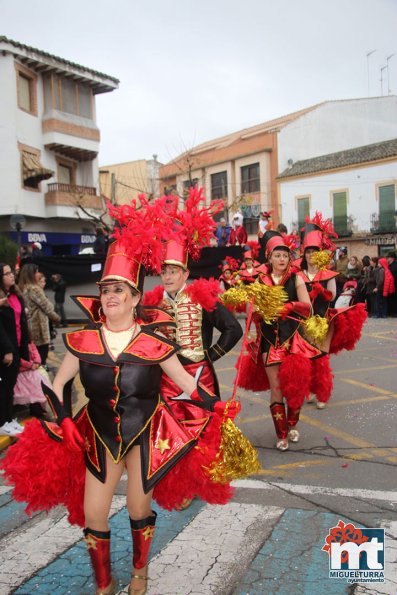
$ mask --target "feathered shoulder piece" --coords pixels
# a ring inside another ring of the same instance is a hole
[[[162,303],[164,292],[164,287],[161,285],[157,285],[153,290],[145,292],[142,299],[142,306],[157,306]]]
[[[219,300],[219,282],[213,278],[207,279],[198,279],[196,280],[185,288],[185,293],[187,293],[192,301],[199,304],[205,310],[210,311],[214,310]]]
[[[174,239],[181,244],[185,244],[189,254],[193,260],[198,260],[202,248],[209,245],[214,236],[214,231],[216,227],[213,216],[222,210],[224,203],[220,200],[215,200],[211,201],[208,207],[199,205],[205,201],[202,188],[190,188],[189,192],[189,196],[185,202],[183,210],[179,210],[175,213],[175,220],[173,228],[174,234]]]

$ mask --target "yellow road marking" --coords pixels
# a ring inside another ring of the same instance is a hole
[[[310,418],[304,414],[300,414],[300,420],[310,425],[323,430],[327,434],[335,436],[356,447],[374,449],[373,454],[378,457],[382,457],[390,462],[397,463],[397,457],[391,457],[389,450],[377,449],[375,444],[361,439],[341,430],[327,425],[320,421]],[[396,449],[390,449],[393,453]]]
[[[341,378],[341,381],[346,383],[349,384],[357,386],[373,392],[376,392],[380,394],[387,395],[393,398],[397,398],[397,394],[385,389],[355,380],[347,378]]]
[[[396,363],[387,365],[377,366],[373,366],[369,367],[363,366],[362,368],[358,368],[345,370],[340,370],[332,373],[336,376],[352,373],[358,373],[356,372],[362,373],[364,369],[365,371],[380,370],[397,368],[397,361]]]
[[[286,472],[304,468],[309,467],[330,465],[333,461],[333,459],[329,460],[321,460],[315,459],[317,460],[298,461],[298,462],[281,465],[276,465],[267,469],[263,468],[255,475],[264,475],[262,476],[271,475],[277,475],[281,472]]]

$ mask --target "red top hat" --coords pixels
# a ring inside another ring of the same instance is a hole
[[[143,288],[143,283],[145,275],[145,269],[140,262],[128,254],[120,242],[114,241],[109,247],[101,279],[97,284],[103,284],[118,281],[122,281],[127,283],[142,294]]]
[[[310,247],[315,248],[322,249],[323,243],[323,233],[320,227],[314,223],[308,222],[305,226],[303,230],[303,239],[302,246],[303,250]]]
[[[179,266],[187,270],[188,256],[188,248],[187,243],[181,243],[174,240],[170,240],[167,242],[165,256],[163,262],[166,265],[172,265]]]
[[[278,232],[273,230],[269,230],[264,233],[263,239],[265,244],[265,251],[267,259],[270,255],[274,249],[279,248],[287,249],[289,252],[290,248],[286,243],[283,236]]]

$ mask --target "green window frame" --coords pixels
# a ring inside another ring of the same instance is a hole
[[[335,232],[341,235],[345,235],[348,233],[347,218],[347,192],[337,192],[333,194],[333,221]]]
[[[300,230],[305,225],[306,221],[306,216],[310,216],[310,198],[308,197],[297,198],[298,225],[298,229]]]
[[[396,226],[395,222],[396,198],[396,190],[394,184],[379,187],[379,231],[383,232],[394,231]]]

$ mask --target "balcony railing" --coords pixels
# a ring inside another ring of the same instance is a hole
[[[372,213],[370,220],[370,229],[372,233],[379,233],[396,232],[396,227],[395,212],[382,212],[380,213]]]
[[[48,186],[48,192],[58,192],[76,194],[82,194],[96,196],[96,187],[81,186],[62,183],[49,183]]]

